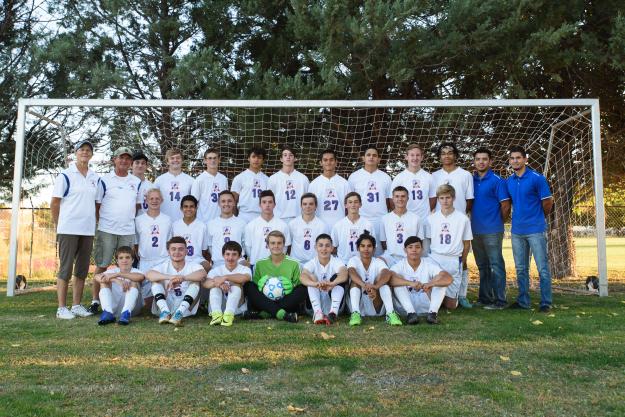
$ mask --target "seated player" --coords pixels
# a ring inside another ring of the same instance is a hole
[[[317,198],[313,193],[305,193],[301,198],[301,215],[292,220],[288,225],[292,242],[290,247],[289,256],[303,264],[314,258],[315,254],[314,243],[319,235],[325,233],[329,233],[329,229],[326,223],[316,216]]]
[[[183,218],[173,222],[172,231],[173,236],[183,236],[187,243],[187,251],[186,262],[191,263],[198,263],[202,265],[207,272],[211,267],[210,255],[208,251],[208,236],[207,225],[197,218],[198,204],[198,200],[192,195],[187,195],[182,198],[181,203],[181,210],[183,214]]]
[[[174,236],[167,243],[169,259],[147,272],[146,276],[151,282],[155,302],[152,306],[152,313],[159,316],[159,324],[171,323],[177,326],[182,326],[182,318],[196,314],[198,306],[197,301],[201,282],[206,278],[206,272],[200,264],[186,262],[187,247],[185,239],[179,236]],[[173,316],[170,311],[174,311]]]
[[[396,297],[407,314],[407,324],[415,324],[419,323],[418,313],[427,313],[426,321],[431,324],[438,324],[437,315],[446,293],[446,288],[453,282],[450,274],[442,270],[440,266],[429,258],[421,258],[423,249],[422,240],[416,236],[410,236],[405,241],[404,245],[406,258],[394,265],[391,269],[393,273],[390,282],[394,290]]]
[[[210,290],[209,301],[210,299],[210,314],[212,319],[210,325],[232,326],[237,308],[241,305],[242,295],[242,286],[251,280],[251,268],[238,264],[242,254],[242,247],[237,241],[227,241],[222,247],[223,264],[214,268],[209,272],[207,280],[203,282],[203,287]],[[221,309],[225,302],[225,310]]]
[[[357,241],[360,235],[366,232],[375,238],[372,224],[367,220],[360,216],[359,210],[362,205],[361,196],[355,192],[349,192],[345,198],[345,206],[347,210],[347,216],[335,224],[331,231],[331,237],[337,251],[337,255],[342,262],[346,263],[354,256],[358,256],[358,252]]]
[[[268,234],[266,240],[270,253],[269,257],[261,259],[255,264],[252,282],[246,283],[244,288],[248,301],[248,310],[244,316],[249,319],[253,319],[265,317],[274,317],[280,320],[296,323],[298,319],[297,311],[301,303],[305,301],[306,293],[306,288],[300,284],[300,266],[298,262],[284,254],[285,237],[282,232],[275,230]],[[264,286],[270,278],[278,278],[282,285],[284,296],[277,300],[270,299],[263,292]]]
[[[331,237],[327,234],[320,234],[316,239],[315,248],[318,255],[303,265],[300,278],[303,285],[308,286],[308,293],[313,311],[313,319],[315,324],[331,324],[337,321],[340,306],[345,292],[344,285],[347,281],[348,277],[347,268],[338,258],[331,256],[334,249]]]
[[[447,287],[446,294],[443,304],[445,308],[454,309],[458,306],[458,299],[462,278],[462,270],[466,268],[467,257],[472,239],[472,233],[469,219],[465,214],[454,208],[455,191],[452,185],[443,184],[437,188],[436,193],[440,209],[429,216],[426,223],[426,237],[430,239],[430,257],[452,276],[453,280],[452,284]]]
[[[139,270],[132,267],[134,256],[133,250],[127,246],[122,246],[116,250],[116,263],[117,267],[95,275],[94,279],[100,283],[100,290],[99,295],[102,308],[102,311],[98,325],[106,325],[115,322],[117,316],[119,316],[119,325],[128,325],[130,321],[130,316],[138,314],[142,305],[139,290],[140,285],[144,278],[143,273]]]
[[[388,284],[392,274],[383,260],[374,257],[376,241],[369,233],[363,233],[356,242],[360,256],[353,256],[347,264],[350,281],[350,304],[352,313],[349,322],[350,326],[360,325],[362,321],[361,316],[383,316],[386,312],[386,321],[391,325],[402,325],[401,319],[394,310],[391,290]],[[363,291],[368,296],[362,297]]]

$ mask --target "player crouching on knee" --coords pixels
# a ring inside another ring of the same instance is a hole
[[[386,321],[391,325],[402,325],[401,319],[394,310],[391,290],[388,284],[391,274],[385,262],[373,256],[375,251],[376,243],[375,239],[366,230],[358,239],[356,243],[360,256],[352,256],[347,265],[350,281],[350,304],[352,313],[349,322],[350,326],[360,325],[362,321],[361,316],[382,316],[386,314]],[[362,297],[363,291],[368,296]]]
[[[302,284],[308,287],[308,293],[313,312],[313,319],[315,324],[331,324],[337,321],[340,306],[345,292],[344,285],[347,281],[348,277],[347,269],[343,263],[338,258],[331,256],[334,248],[330,235],[326,234],[320,234],[316,239],[315,249],[317,253],[316,257],[304,264],[301,273],[301,280]]]
[[[174,236],[167,243],[167,250],[170,258],[147,272],[147,279],[151,281],[154,300],[152,307],[152,313],[159,316],[159,324],[171,323],[177,326],[182,326],[182,318],[196,314],[198,306],[198,296],[201,283],[206,277],[206,272],[200,264],[186,262],[187,246],[185,239],[179,236]]]
[[[119,316],[119,325],[128,325],[132,314],[136,315],[140,310],[142,305],[139,295],[139,287],[144,278],[143,273],[139,270],[132,267],[134,259],[134,252],[129,246],[122,246],[116,250],[116,263],[117,267],[95,275],[94,279],[100,284],[99,298],[103,310],[98,324],[103,325],[114,323],[118,314]]]
[[[242,254],[242,247],[237,241],[228,241],[222,247],[222,255],[225,263],[212,269],[208,274],[208,278],[202,285],[205,289],[210,289],[209,297],[210,307],[211,325],[232,326],[236,310],[241,305],[242,297],[242,286],[251,280],[251,271],[249,267],[238,264]],[[225,310],[221,309],[225,301]]]
[[[416,236],[411,236],[405,240],[404,247],[406,258],[391,268],[392,274],[390,283],[394,290],[396,297],[407,314],[407,324],[417,324],[419,320],[417,313],[427,313],[426,321],[431,324],[438,324],[437,315],[446,294],[446,289],[453,281],[452,276],[441,268],[438,264],[427,257],[421,258],[423,247],[422,240]]]

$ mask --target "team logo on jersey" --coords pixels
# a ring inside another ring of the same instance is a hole
[[[258,189],[262,188],[261,187],[260,181],[258,179],[254,179],[253,186],[253,188]]]
[[[413,189],[419,189],[420,187],[420,181],[417,179],[413,179],[412,181],[412,185]]]
[[[295,185],[293,181],[291,180],[287,180],[286,183],[286,190],[290,190],[295,189]]]
[[[223,229],[223,236],[230,236],[231,234],[231,227],[229,226],[224,226]]]
[[[330,199],[331,198],[336,198],[336,194],[334,190],[332,189],[326,189],[326,198]]]
[[[308,238],[312,238],[312,230],[308,228],[307,228],[305,229],[304,230],[304,236],[303,234],[304,239]]]
[[[442,223],[441,226],[441,232],[448,233],[449,233],[449,229],[450,225],[449,223]]]
[[[404,227],[403,223],[399,222],[397,223],[396,224],[396,232],[404,232]]]
[[[368,190],[371,191],[377,191],[376,181],[369,181],[368,184]]]
[[[94,187],[95,189],[96,185],[96,181],[92,180],[90,182],[92,187]]]
[[[158,224],[153,224],[150,229],[151,231],[151,235],[156,235],[160,234],[159,228]]]
[[[185,235],[183,236],[185,240],[187,245],[190,245],[191,243],[191,236],[189,235]]]
[[[215,193],[219,193],[220,191],[220,189],[219,184],[215,183],[214,182],[212,192]]]
[[[265,237],[271,232],[271,228],[269,227],[263,227],[263,234]]]
[[[135,192],[136,190],[135,186],[134,184],[130,184],[129,186],[132,191]]]
[[[171,191],[179,191],[180,189],[179,182],[175,181],[172,181],[171,184]]]
[[[355,241],[358,239],[359,235],[359,230],[357,229],[350,229],[350,239],[351,241]]]

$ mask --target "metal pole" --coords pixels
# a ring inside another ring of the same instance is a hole
[[[601,141],[599,100],[592,105],[592,127],[593,149],[593,160],[594,178],[595,198],[596,228],[598,265],[599,285],[599,295],[603,297],[608,295],[607,264],[606,238],[605,223],[605,214],[603,184]]]

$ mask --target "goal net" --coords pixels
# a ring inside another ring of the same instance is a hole
[[[10,295],[16,275],[25,276],[30,286],[54,284],[58,261],[49,205],[54,177],[72,160],[74,143],[81,139],[90,139],[96,146],[91,166],[98,174],[110,171],[112,150],[120,146],[142,151],[152,160],[148,176],[152,180],[165,170],[163,156],[169,147],[181,148],[185,156],[185,171],[195,177],[203,170],[202,155],[207,148],[217,148],[221,154],[220,170],[232,181],[235,175],[247,168],[247,150],[253,146],[263,147],[269,153],[263,170],[269,175],[280,169],[279,152],[282,145],[292,145],[298,152],[297,168],[312,180],[320,174],[319,153],[326,148],[334,148],[338,156],[338,173],[346,177],[361,166],[361,155],[366,146],[375,145],[382,153],[381,169],[394,176],[404,168],[404,150],[409,143],[418,143],[425,151],[424,168],[431,172],[441,167],[435,150],[441,142],[453,141],[460,151],[459,166],[472,171],[473,152],[480,147],[491,148],[494,159],[493,170],[504,177],[510,176],[507,149],[513,144],[527,148],[530,167],[546,174],[555,198],[554,214],[549,218],[549,253],[554,280],[601,274],[607,292],[600,150],[598,119],[597,100],[489,100],[443,101],[135,101],[111,100],[42,100],[21,100],[16,139],[16,169],[13,186],[13,211],[6,204],[0,212],[3,239],[0,248],[0,267],[9,273],[7,291]],[[515,276],[508,238],[504,243],[509,280]],[[477,269],[473,267],[470,274],[477,278]],[[8,240],[10,228],[14,235]]]

